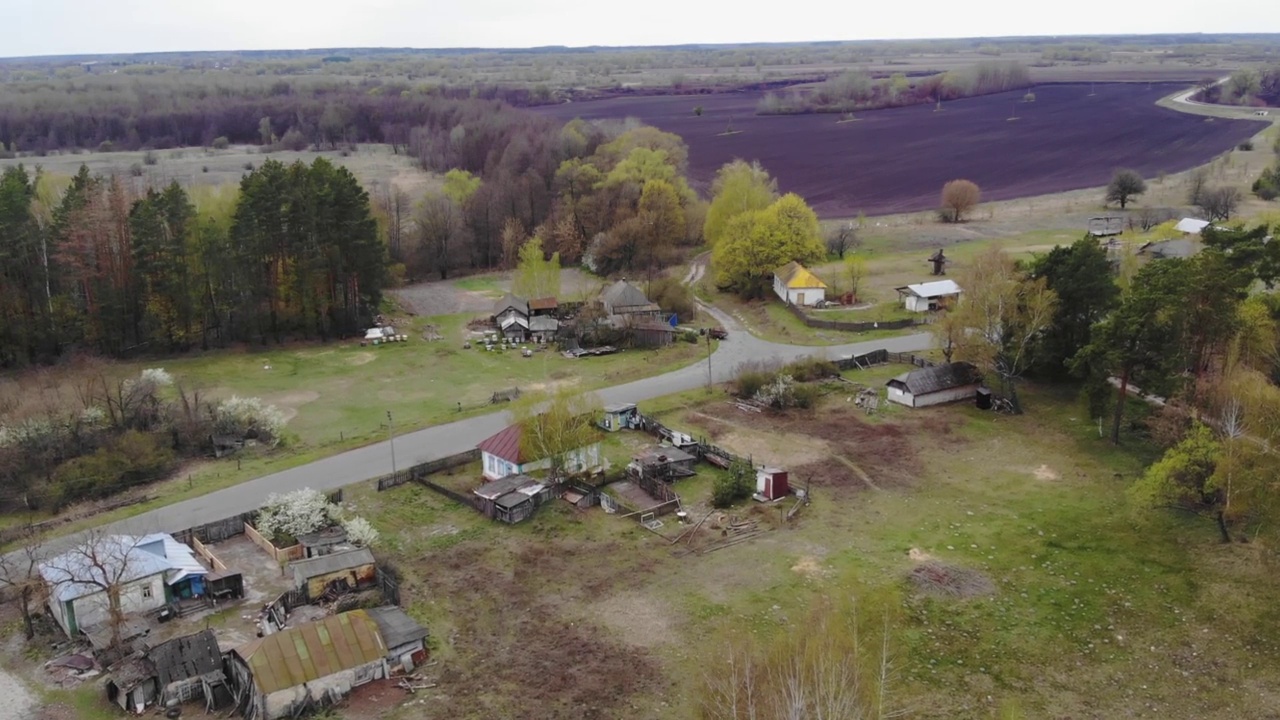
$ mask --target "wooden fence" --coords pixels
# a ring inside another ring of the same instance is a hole
[[[385,602],[397,606],[401,606],[400,586],[398,580],[392,572],[385,571],[381,565],[375,566],[375,580]]]
[[[377,488],[379,492],[395,487],[410,481],[416,481],[430,475],[474,462],[480,460],[480,452],[478,448],[468,450],[432,461],[415,465],[400,471],[377,478]]]
[[[470,495],[466,495],[434,483],[430,481],[424,476],[415,479],[415,481],[430,490],[461,504],[478,510],[482,510],[475,497]]]
[[[679,500],[678,496],[669,483],[662,479],[637,473],[630,477],[631,481],[660,503],[667,503]]]
[[[278,548],[260,533],[250,524],[246,522],[244,526],[244,533],[252,542],[274,558],[280,565],[290,561],[302,559],[305,550],[300,543],[287,548]]]
[[[855,332],[863,332],[880,329],[902,329],[926,323],[925,321],[914,319],[903,319],[891,321],[864,321],[860,322],[846,321],[821,320],[813,317],[800,308],[791,303],[786,303],[785,307],[806,325],[814,328]]]
[[[193,539],[205,544],[217,543],[245,533],[245,523],[251,523],[256,517],[257,512],[249,512],[173,533],[173,537],[178,540],[194,547]]]
[[[923,368],[937,366],[936,362],[924,357],[909,353],[888,353],[888,361],[901,364],[910,364],[916,367]]]
[[[856,355],[836,360],[834,363],[840,370],[861,369],[865,369],[877,365],[885,364],[889,362],[890,353],[885,349],[878,349],[860,355]]]
[[[202,543],[198,537],[192,535],[191,540],[191,545],[198,556],[205,559],[215,572],[227,572],[228,568],[225,563],[218,558]]]

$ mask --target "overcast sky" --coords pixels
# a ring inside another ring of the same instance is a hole
[[[121,0],[0,0],[0,57],[32,55],[166,51],[348,47],[525,47],[549,45],[644,45],[898,38],[1194,32],[1280,32],[1280,15],[1275,0],[1076,0],[1051,4],[1015,0],[913,0],[902,2],[858,2],[854,0],[441,0]]]

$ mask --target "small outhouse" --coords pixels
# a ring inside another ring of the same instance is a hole
[[[784,497],[790,493],[787,470],[773,467],[761,466],[757,470],[755,499],[762,501],[772,501]]]

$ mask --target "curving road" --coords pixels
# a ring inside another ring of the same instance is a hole
[[[193,499],[183,501],[105,526],[112,532],[173,532],[258,509],[269,494],[308,487],[328,490],[391,473],[390,447],[385,441],[249,481]],[[885,348],[893,352],[918,352],[932,347],[932,336],[926,333],[826,347],[792,346],[765,341],[748,334],[737,321],[718,309],[703,307],[729,330],[729,336],[712,355],[709,369],[716,384],[731,379],[737,366],[746,361],[776,358],[785,361],[813,355],[834,358]],[[509,421],[507,412],[496,412],[400,435],[395,440],[397,464],[401,468],[460,452],[502,429]],[[629,402],[635,403],[707,385],[709,367],[705,359],[680,370],[600,390],[598,394],[605,404]],[[71,542],[73,536],[50,542],[55,545]]]

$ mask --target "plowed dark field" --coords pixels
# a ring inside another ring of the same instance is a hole
[[[859,113],[855,121],[841,122],[838,114],[756,116],[759,93],[622,98],[551,106],[535,110],[565,120],[633,117],[683,137],[689,147],[691,176],[704,189],[719,166],[735,158],[758,160],[778,179],[781,190],[799,192],[824,218],[925,210],[937,207],[942,184],[962,176],[978,183],[986,200],[1002,200],[1107,184],[1115,167],[1132,167],[1148,177],[1194,168],[1260,130],[1260,122],[1204,118],[1160,108],[1153,103],[1182,86],[1165,84],[1046,85],[1035,88],[1036,102],[1024,104],[1021,91],[945,103],[941,111],[926,105]],[[699,104],[705,110],[700,118],[692,113]]]

